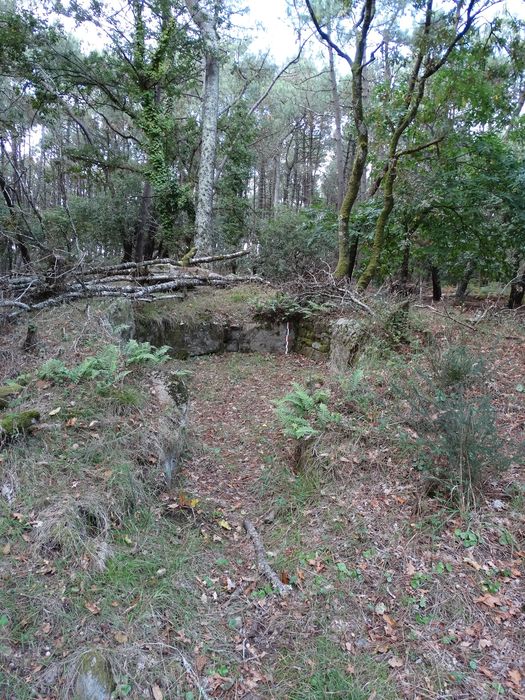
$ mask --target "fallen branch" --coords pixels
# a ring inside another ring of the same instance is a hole
[[[288,595],[292,590],[291,586],[282,583],[279,577],[269,564],[267,559],[261,539],[253,523],[249,520],[245,518],[243,525],[247,533],[252,540],[257,557],[257,566],[259,571],[272,585],[275,590],[282,596]]]
[[[212,273],[204,275],[182,273],[179,277],[166,281],[143,286],[137,285],[114,286],[101,284],[95,281],[85,284],[72,284],[61,293],[43,300],[29,303],[6,299],[0,301],[0,307],[14,307],[20,310],[12,312],[9,316],[14,317],[25,311],[37,311],[56,306],[81,299],[104,298],[124,298],[132,300],[141,300],[152,301],[160,294],[177,290],[186,289],[203,286],[225,287],[232,284],[247,282],[262,282],[261,278],[253,276],[247,277],[238,277],[233,275],[223,276]]]
[[[249,255],[252,251],[244,250],[228,254],[222,254],[202,257],[192,258],[187,262],[172,258],[162,258],[147,260],[139,263],[135,262],[130,262],[109,266],[103,266],[96,268],[89,268],[77,271],[77,275],[82,276],[100,275],[145,268],[158,265],[170,265],[174,267],[182,267],[197,266],[214,262],[221,262],[239,258]]]

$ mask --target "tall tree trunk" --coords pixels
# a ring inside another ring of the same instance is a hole
[[[354,124],[357,138],[352,168],[345,195],[339,212],[338,225],[338,262],[334,275],[338,279],[348,276],[351,271],[350,267],[352,262],[352,271],[356,259],[358,239],[354,238],[351,251],[348,233],[350,216],[359,193],[362,175],[365,169],[368,155],[368,127],[364,117],[363,98],[363,74],[368,34],[375,12],[375,0],[366,0],[363,10],[363,19],[358,37],[355,56],[352,66],[352,104]]]
[[[411,250],[409,234],[411,232],[407,230],[407,234],[404,241],[403,250],[403,255],[402,262],[400,270],[400,284],[402,293],[406,294],[408,290],[408,286],[410,275],[410,254]]]
[[[336,161],[337,179],[337,207],[340,211],[344,196],[345,180],[345,176],[344,172],[345,168],[342,137],[342,119],[340,99],[335,70],[333,47],[328,46],[329,60],[329,67],[334,115],[334,132],[333,136]]]
[[[441,281],[439,269],[436,265],[431,265],[430,269],[431,273],[432,287],[432,295],[433,301],[438,302],[442,299],[442,294]]]
[[[367,266],[358,280],[358,289],[362,291],[367,288],[379,265],[380,256],[383,249],[387,224],[394,206],[394,187],[397,171],[397,159],[394,158],[389,167],[384,179],[384,183],[383,206],[376,223],[376,229],[370,258]]]
[[[522,305],[525,294],[525,262],[521,263],[518,262],[516,275],[511,284],[511,288],[507,305],[509,309],[519,308]]]
[[[475,270],[475,263],[473,259],[470,259],[467,263],[464,274],[456,287],[455,298],[458,302],[465,298],[469,283]]]
[[[17,248],[24,264],[30,264],[31,258],[28,246],[24,242],[23,238],[18,229],[18,218],[16,208],[7,183],[4,177],[0,173],[0,189],[2,192],[3,197],[10,214],[15,232],[15,239]]]
[[[145,245],[146,231],[149,215],[151,203],[151,183],[149,179],[145,181],[141,198],[138,217],[135,228],[135,262],[140,263],[144,260],[144,249]]]
[[[205,44],[205,63],[204,88],[202,106],[202,120],[201,153],[199,169],[195,226],[195,246],[200,253],[210,252],[213,246],[213,207],[217,138],[217,131],[219,100],[219,74],[218,37],[216,29],[215,8],[211,15],[200,6],[197,0],[186,0],[186,4],[199,28],[203,40]]]

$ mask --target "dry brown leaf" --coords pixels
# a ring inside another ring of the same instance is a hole
[[[73,427],[75,426],[77,422],[77,418],[75,417],[73,417],[69,419],[65,422],[66,427]]]
[[[478,643],[478,646],[479,650],[484,650],[482,649],[488,648],[492,646],[492,644],[491,640],[487,639],[480,639]]]
[[[99,614],[101,610],[99,606],[95,603],[90,602],[86,602],[84,605],[85,608],[95,615]]]
[[[128,639],[127,635],[124,632],[120,631],[116,631],[114,634],[114,639],[120,644],[122,644],[127,643]]]
[[[151,687],[152,695],[154,699],[155,700],[163,700],[164,697],[161,688],[156,684],[155,684]]]
[[[480,564],[472,558],[470,557],[463,557],[463,562],[467,564],[473,568],[477,571],[478,571],[482,568]]]
[[[8,543],[2,548],[2,551],[3,555],[9,555],[11,551],[11,545],[12,544]]]
[[[195,666],[198,673],[201,674],[204,669],[208,663],[208,659],[206,656],[202,655],[198,655],[195,660]]]
[[[519,687],[520,685],[522,680],[522,676],[519,670],[515,669],[508,671],[508,675],[512,683]]]
[[[416,570],[412,563],[410,562],[408,562],[405,569],[405,573],[409,576],[411,576],[415,574]]]
[[[490,608],[493,608],[497,606],[501,606],[503,603],[500,597],[489,594],[485,594],[475,600],[476,603],[480,603]]]
[[[390,658],[388,662],[389,666],[393,668],[399,668],[403,667],[404,663],[399,657],[395,656],[391,658]]]
[[[391,627],[395,627],[397,624],[395,620],[389,615],[388,614],[384,614],[383,616],[383,620],[385,621],[387,625]]]

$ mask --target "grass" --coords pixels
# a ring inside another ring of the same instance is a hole
[[[160,418],[148,372],[138,369],[102,396],[93,383],[28,385],[16,405],[40,409],[46,427],[12,444],[0,453],[0,484],[12,487],[11,504],[0,498],[0,668],[0,686],[9,699],[69,695],[82,654],[95,646],[111,663],[119,698],[143,698],[158,684],[165,698],[199,697],[193,676],[213,695],[230,700],[248,693],[261,698],[340,699],[465,697],[481,700],[521,692],[508,673],[521,669],[524,637],[520,624],[524,492],[522,468],[517,464],[491,481],[484,499],[467,515],[438,498],[425,497],[410,436],[401,438],[405,410],[391,385],[422,360],[418,344],[393,347],[380,343],[363,353],[342,387],[325,376],[325,367],[293,357],[281,358],[235,355],[191,360],[193,442],[181,483],[169,493],[156,463],[154,441]],[[315,384],[327,382],[332,390],[332,408],[346,417],[336,429],[322,435],[306,468],[295,474],[290,469],[293,442],[285,438],[276,421],[273,400],[286,394],[294,381],[304,384],[315,371]],[[511,442],[520,436],[522,421],[517,385],[525,383],[513,344],[503,343],[493,354],[498,426]],[[77,365],[100,344],[96,329],[61,312],[49,317],[49,355],[63,325],[68,336],[61,358],[67,366]],[[272,567],[293,585],[292,595],[281,601],[257,570],[253,548],[241,526],[244,516],[255,520]],[[460,326],[441,317],[431,332],[440,343],[458,343]],[[179,500],[182,487],[187,499],[200,499],[194,507],[168,508]],[[32,358],[16,372],[37,370]],[[96,567],[98,547],[105,547],[103,565]],[[500,602],[492,607],[479,600],[488,595]],[[246,293],[230,300],[242,307]],[[196,675],[187,673],[181,654]],[[501,325],[504,336],[517,332]],[[420,318],[421,332],[430,321]]]
[[[311,654],[305,654],[304,651],[285,653],[279,660],[277,671],[277,689],[282,685],[283,695],[293,700],[321,700],[331,697],[349,700],[368,700],[373,690],[379,697],[389,700],[397,697],[396,691],[389,680],[388,668],[368,655],[360,655],[352,658],[333,642],[325,637],[320,636],[313,640],[313,648]]]

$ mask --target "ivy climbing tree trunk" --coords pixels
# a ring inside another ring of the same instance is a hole
[[[161,104],[161,87],[165,74],[170,46],[175,27],[173,19],[167,14],[163,19],[161,30],[156,46],[148,50],[146,37],[147,33],[144,16],[144,0],[133,0],[134,28],[133,55],[133,64],[138,88],[141,111],[137,119],[137,124],[144,133],[144,148],[147,158],[145,173],[148,180],[142,200],[137,231],[135,258],[138,263],[144,259],[144,228],[146,224],[150,197],[153,196],[159,223],[159,247],[166,247],[166,241],[172,238],[174,217],[178,207],[178,193],[173,183],[166,153],[166,117]]]
[[[219,100],[219,82],[220,72],[218,51],[217,16],[217,3],[211,3],[212,9],[202,7],[203,3],[199,4],[197,0],[186,0],[186,4],[199,30],[205,45],[205,61],[204,84],[202,103],[201,146],[201,154],[199,168],[195,225],[195,247],[201,253],[210,252],[213,247],[213,208],[217,139],[217,131]]]

